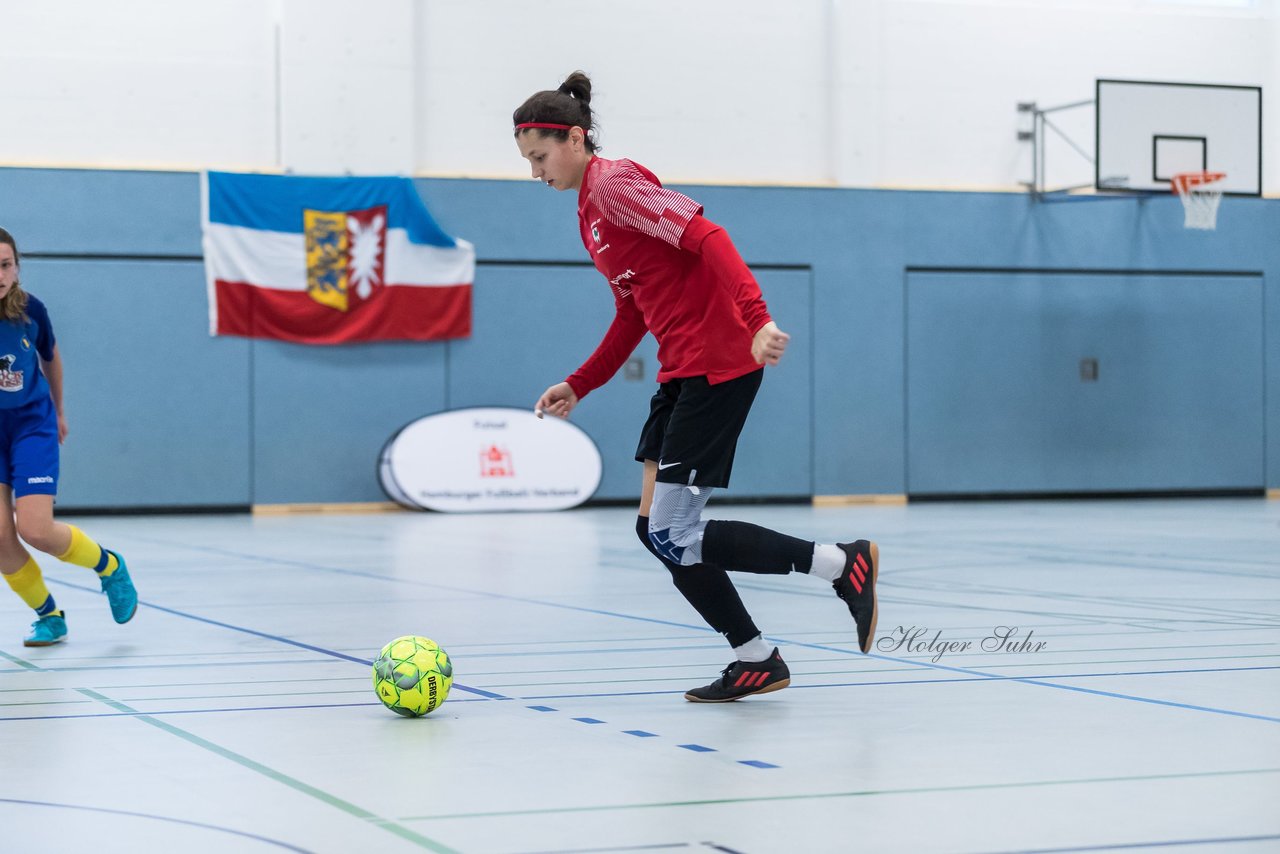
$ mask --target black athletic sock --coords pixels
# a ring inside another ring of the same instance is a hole
[[[688,566],[675,564],[663,557],[648,537],[648,517],[638,515],[636,529],[638,537],[649,551],[663,563],[671,573],[673,584],[710,627],[726,637],[731,646],[741,646],[761,634],[742,602],[737,590],[724,570],[704,563]]]
[[[814,543],[785,535],[750,523],[731,521],[712,520],[707,522],[702,539],[702,556],[705,562],[729,570],[768,574],[786,574],[793,571],[808,572],[811,567]]]

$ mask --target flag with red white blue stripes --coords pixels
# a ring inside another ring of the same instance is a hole
[[[472,244],[444,233],[429,212],[408,177],[330,178],[207,172],[203,177],[203,240],[211,334],[283,340],[311,344],[336,344],[384,340],[425,340],[467,337],[471,330],[471,296],[476,256]]]

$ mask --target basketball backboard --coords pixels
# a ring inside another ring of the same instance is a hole
[[[1261,87],[1102,79],[1096,80],[1096,138],[1095,189],[1168,193],[1174,174],[1203,171],[1223,172],[1222,191],[1228,195],[1262,195],[1262,102]]]

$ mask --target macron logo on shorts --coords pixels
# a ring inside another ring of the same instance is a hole
[[[42,476],[38,477],[29,477],[26,482],[29,484],[54,483],[54,478],[50,476]]]

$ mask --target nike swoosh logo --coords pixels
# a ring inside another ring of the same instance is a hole
[[[681,464],[680,462],[664,464],[659,461],[658,468],[660,470],[664,470],[671,467],[677,466]]]

